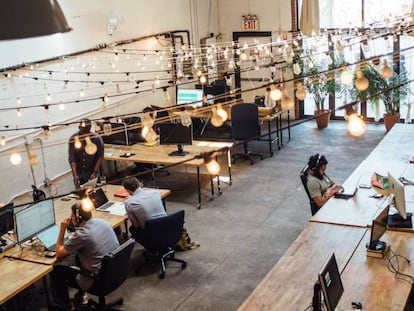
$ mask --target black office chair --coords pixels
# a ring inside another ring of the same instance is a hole
[[[120,246],[114,251],[104,256],[102,260],[102,266],[100,272],[94,277],[95,281],[91,288],[86,292],[99,297],[99,302],[89,299],[88,303],[88,308],[93,308],[99,310],[113,310],[113,306],[122,305],[123,301],[123,298],[118,298],[106,304],[105,296],[117,289],[126,279],[128,275],[129,265],[130,258],[135,244],[135,240],[131,238]]]
[[[307,195],[310,201],[310,205],[311,211],[312,216],[321,208],[315,203],[310,194],[307,186],[308,174],[308,165],[304,165],[306,166],[301,170],[300,175],[301,180]]]
[[[183,209],[172,214],[162,217],[151,219],[146,221],[145,228],[137,239],[137,240],[146,250],[148,252],[155,255],[146,255],[147,259],[151,257],[160,262],[161,270],[159,274],[159,278],[162,279],[165,277],[166,261],[173,261],[181,263],[181,268],[185,269],[187,265],[186,261],[175,258],[175,254],[174,247],[180,239],[182,234],[184,222],[184,217],[185,213]]]
[[[254,157],[261,158],[259,159],[263,160],[263,155],[256,153],[254,153],[248,150],[248,140],[255,138],[259,139],[261,128],[259,120],[258,108],[256,104],[252,103],[242,103],[238,104],[232,105],[231,110],[231,135],[233,140],[237,143],[243,142],[244,153],[232,153],[232,162],[235,163],[237,159],[243,159],[250,160],[250,164],[254,164]]]

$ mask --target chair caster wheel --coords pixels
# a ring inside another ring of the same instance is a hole
[[[164,271],[163,273],[162,271],[159,275],[159,279],[164,279],[165,275]]]
[[[187,267],[187,263],[186,262],[181,264],[181,268],[184,269]]]

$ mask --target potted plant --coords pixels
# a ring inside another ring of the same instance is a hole
[[[404,70],[399,73],[397,73],[394,69],[391,77],[387,78],[383,77],[383,76],[372,63],[368,62],[362,65],[361,70],[364,77],[368,79],[369,85],[367,89],[363,91],[361,91],[356,88],[353,90],[357,98],[363,100],[369,99],[379,113],[379,106],[381,102],[384,106],[385,110],[383,117],[385,126],[388,132],[394,124],[400,121],[400,105],[403,104],[408,94],[409,90],[407,82],[407,72]],[[380,116],[375,116],[378,121]],[[356,81],[358,77],[354,77],[354,81]]]
[[[334,63],[328,65],[327,70],[323,70],[321,64],[311,58],[311,62],[309,62],[308,67],[303,73],[307,76],[304,80],[304,85],[308,92],[312,97],[315,105],[315,109],[314,113],[316,122],[319,129],[327,127],[330,117],[330,111],[328,105],[328,95],[335,95],[336,91],[341,91],[341,85],[335,81],[335,72],[333,69],[337,67]]]
[[[331,61],[327,62],[328,57],[324,58],[322,57],[318,59],[314,58],[310,58],[306,63],[301,56],[302,49],[297,49],[294,53],[293,60],[294,64],[300,68],[300,73],[296,75],[303,78],[303,84],[308,93],[313,99],[315,107],[314,112],[317,125],[319,129],[327,127],[330,117],[330,111],[328,106],[328,95],[334,95],[338,91],[342,91],[340,84],[335,81],[335,68],[338,68],[342,64],[335,64],[333,53],[329,55]]]

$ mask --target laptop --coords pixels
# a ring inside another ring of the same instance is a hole
[[[348,199],[354,197],[357,192],[358,188],[358,185],[361,177],[360,177],[356,179],[356,181],[346,184],[348,185],[343,186],[343,188],[334,195],[335,198],[346,199]]]
[[[109,211],[108,209],[112,207],[121,206],[124,204],[123,202],[109,201],[107,197],[102,188],[99,188],[89,193],[88,195],[90,199],[93,203],[96,210],[103,211]]]
[[[46,250],[51,251],[55,251],[56,244],[60,229],[58,225],[56,224],[55,224],[45,229],[39,233],[37,235],[38,240],[43,244]]]

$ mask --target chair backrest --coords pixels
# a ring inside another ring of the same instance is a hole
[[[102,266],[97,278],[98,279],[94,284],[88,291],[89,292],[94,295],[100,296],[104,296],[110,293],[120,286],[124,282],[128,275],[129,269],[129,263],[132,252],[135,244],[135,240],[131,238],[118,247],[117,249],[104,256],[102,260]]]
[[[311,210],[311,214],[314,215],[319,209],[320,208],[313,200],[308,189],[307,183],[308,179],[308,172],[309,168],[308,165],[305,165],[303,169],[300,172],[300,178],[304,187],[306,193],[309,199],[310,203]]]
[[[185,210],[180,210],[172,214],[165,216],[148,220],[146,222],[142,241],[139,242],[149,251],[161,251],[173,246],[180,240],[182,233],[184,222]]]
[[[245,140],[256,137],[260,136],[260,126],[258,108],[256,104],[252,103],[239,103],[231,106],[231,133],[232,139],[237,140]]]

